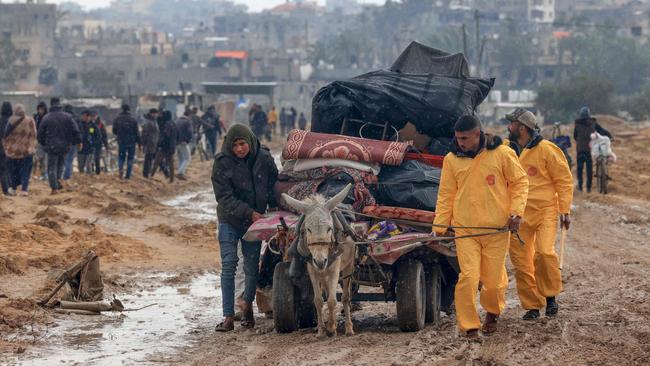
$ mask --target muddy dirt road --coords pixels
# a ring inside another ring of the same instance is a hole
[[[195,365],[223,364],[278,365],[436,365],[520,365],[524,364],[537,365],[563,364],[568,365],[641,365],[650,363],[650,253],[647,239],[650,234],[649,202],[617,197],[600,198],[593,195],[577,196],[574,226],[569,235],[564,274],[565,289],[559,298],[561,308],[559,316],[526,323],[519,318],[524,313],[519,307],[512,275],[508,292],[507,308],[500,320],[500,331],[496,335],[484,338],[481,344],[470,343],[457,336],[454,317],[444,317],[441,327],[429,327],[417,333],[400,333],[396,324],[394,304],[366,304],[363,310],[352,314],[357,334],[351,337],[340,336],[336,338],[318,339],[314,330],[309,330],[287,335],[279,335],[271,331],[273,321],[263,320],[257,332],[238,330],[231,334],[222,335],[211,332],[212,324],[205,324],[201,329],[201,346],[188,351]],[[339,316],[339,332],[342,332],[342,320]]]
[[[237,330],[228,334],[217,334],[212,330],[220,317],[218,281],[218,244],[215,239],[214,204],[209,183],[210,163],[192,162],[188,181],[171,184],[137,178],[126,184],[112,176],[74,177],[64,194],[51,198],[44,182],[35,181],[29,198],[0,199],[0,364],[88,364],[301,365],[402,365],[439,364],[476,365],[564,364],[573,365],[650,365],[650,207],[650,186],[644,168],[650,166],[650,128],[644,128],[614,143],[620,160],[613,168],[611,195],[575,194],[574,223],[569,234],[564,276],[564,291],[559,297],[560,315],[524,323],[511,276],[506,310],[500,321],[500,333],[472,344],[457,336],[454,316],[445,316],[440,327],[429,327],[417,333],[401,333],[396,326],[394,303],[364,303],[364,309],[353,314],[356,336],[318,339],[313,329],[286,335],[275,334],[271,321],[257,315],[258,327],[253,331]],[[114,294],[132,308],[153,304],[157,305],[133,313],[111,314],[97,318],[56,314],[39,308],[34,302],[50,288],[54,274],[91,248],[100,255],[107,299]],[[614,118],[604,124],[616,132],[630,130]]]

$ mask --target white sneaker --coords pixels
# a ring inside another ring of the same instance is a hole
[[[28,196],[28,192],[26,191],[20,191],[18,195],[23,197],[27,197]]]
[[[16,194],[15,190],[13,188],[9,188],[8,190],[8,194],[6,195],[11,196],[15,196]]]

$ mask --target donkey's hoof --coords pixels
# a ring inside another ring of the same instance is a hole
[[[350,324],[351,325],[346,325],[345,330],[345,335],[347,336],[351,336],[355,334],[353,328],[354,327]]]
[[[335,337],[337,334],[336,330],[330,331],[332,330],[327,330],[326,333],[328,337]]]

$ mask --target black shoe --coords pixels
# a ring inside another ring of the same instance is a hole
[[[559,309],[559,305],[557,303],[555,299],[555,297],[547,297],[546,300],[547,303],[546,308],[545,315],[548,316],[553,316],[557,314]]]
[[[531,310],[528,310],[521,319],[526,320],[535,320],[539,318],[540,317],[540,313],[539,310],[535,309]]]

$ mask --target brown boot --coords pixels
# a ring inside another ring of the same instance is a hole
[[[255,324],[255,320],[253,312],[253,307],[251,302],[245,302],[242,311],[242,315],[241,326],[245,328],[250,329],[254,328]]]
[[[477,341],[475,340],[480,340],[478,329],[471,329],[467,331],[465,336],[468,340]]]
[[[491,334],[497,331],[497,325],[498,315],[491,313],[488,312],[485,318],[485,320],[482,328],[482,332],[487,335],[487,334]]]
[[[234,330],[234,318],[231,316],[226,316],[223,321],[216,326],[215,331],[218,332],[228,332]]]

